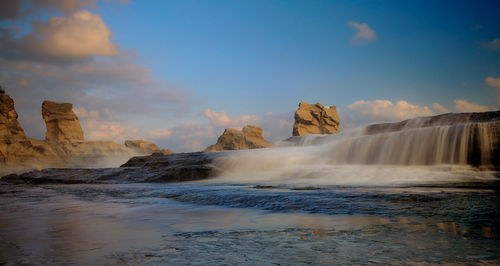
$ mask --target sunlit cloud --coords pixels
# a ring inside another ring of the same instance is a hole
[[[485,80],[486,84],[500,91],[500,78],[487,77]]]
[[[459,112],[483,112],[490,111],[490,109],[489,107],[477,104],[471,103],[466,100],[459,99],[454,101],[455,105],[455,109]]]
[[[0,55],[5,58],[18,60],[23,59],[42,61],[59,61],[63,62],[86,59],[96,57],[112,57],[119,54],[119,49],[117,45],[111,41],[111,31],[103,21],[100,15],[94,14],[88,11],[82,10],[65,17],[52,16],[45,22],[32,22],[33,31],[18,38],[4,30],[0,40]]]
[[[433,102],[432,107],[440,113],[449,113],[453,111],[449,109],[438,103],[434,103]]]
[[[384,121],[393,121],[402,120],[415,117],[421,116],[425,116],[434,115],[434,112],[430,108],[426,106],[422,106],[411,104],[406,101],[402,100],[399,101],[395,104],[388,100],[379,100],[371,101],[359,100],[347,106],[353,112],[366,117],[369,117],[375,120]]]
[[[262,121],[260,118],[254,115],[245,115],[237,116],[230,118],[226,111],[222,111],[218,112],[210,109],[205,109],[202,113],[205,117],[209,119],[211,125],[218,127],[231,127],[240,128],[248,124],[258,124]]]

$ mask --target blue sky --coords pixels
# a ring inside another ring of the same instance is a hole
[[[43,138],[44,127],[39,112],[41,101],[45,99],[73,102],[81,119],[87,138],[121,140],[128,138],[146,138],[178,151],[197,150],[214,143],[224,127],[240,127],[247,122],[263,126],[267,138],[275,141],[290,135],[294,111],[300,101],[336,105],[341,113],[341,123],[346,128],[374,122],[395,121],[416,116],[453,112],[494,110],[500,108],[500,3],[496,1],[170,1],[130,1],[54,0],[45,5],[24,1],[17,7],[4,7],[5,13],[0,15],[3,32],[0,57],[4,63],[0,70],[1,83],[15,100],[22,125],[31,136]],[[75,49],[57,48],[59,43],[75,38]],[[61,18],[65,26],[57,26],[53,17]],[[40,41],[39,49],[28,44]],[[81,21],[92,17],[92,23]],[[13,31],[14,26],[20,27],[21,31]],[[77,36],[70,36],[74,32],[82,32]]]

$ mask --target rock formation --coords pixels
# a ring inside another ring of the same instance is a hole
[[[226,128],[222,135],[218,139],[217,143],[208,147],[203,151],[208,152],[213,152],[229,150],[242,150],[247,149],[268,148],[273,146],[273,143],[266,141],[263,137],[263,132],[262,128],[255,126],[251,125],[247,125],[240,130],[230,128]]]
[[[46,169],[39,171],[32,171],[21,174],[10,174],[0,178],[0,184],[4,182],[16,184],[39,184],[48,183],[52,184],[59,183],[67,184],[84,183],[123,183],[146,182],[175,182],[199,180],[217,176],[220,171],[225,171],[222,163],[225,158],[234,158],[232,153],[210,153],[197,152],[166,155],[156,153],[149,156],[140,156],[131,158],[119,168],[81,169],[74,168],[68,169]],[[452,127],[470,137],[468,142],[470,145],[467,150],[468,155],[466,163],[477,166],[481,169],[500,171],[500,111],[493,112],[450,114],[412,119],[396,123],[378,124],[366,126],[365,133],[369,137],[373,134],[385,134],[389,132],[421,127]],[[481,132],[476,130],[464,131],[464,125],[477,125],[473,128],[489,129],[486,132]],[[293,137],[290,141],[302,147],[297,141],[302,137]],[[483,164],[484,160],[480,160],[484,154],[489,158],[487,164]],[[455,144],[444,142],[446,150]],[[485,183],[489,186],[491,179],[485,178]],[[262,131],[258,130],[256,135],[262,137]],[[494,187],[497,187],[498,180],[494,180]],[[98,142],[91,142],[98,146],[103,146]],[[488,132],[488,138],[481,137]],[[328,136],[318,136],[318,138],[328,138]],[[482,143],[491,143],[485,147]],[[325,153],[321,152],[319,155],[324,157]],[[395,146],[396,151],[400,146]],[[428,164],[434,165],[432,161]]]
[[[142,155],[148,155],[154,153],[169,154],[173,151],[161,149],[154,144],[146,141],[127,141],[127,146],[110,141],[85,141],[82,128],[77,117],[73,111],[71,103],[58,103],[44,100],[42,107],[42,116],[46,123],[46,140],[39,140],[28,138],[17,120],[18,115],[14,107],[14,101],[6,94],[0,92],[0,172],[5,173],[33,169],[52,167],[103,167],[122,162],[133,156]]]
[[[295,120],[293,128],[293,136],[300,136],[310,134],[332,134],[340,132],[340,126],[339,117],[336,110],[336,106],[324,106],[319,103],[313,105],[305,102],[300,102],[299,107],[295,113]]]
[[[182,153],[167,155],[155,154],[148,156],[143,156],[133,157],[119,168],[67,168],[35,170],[20,174],[12,174],[6,175],[0,178],[0,183],[5,182],[15,184],[71,184],[94,183],[116,183],[175,182],[199,180],[210,178],[216,175],[216,169],[212,163],[217,157],[225,155],[221,153],[209,153],[196,152],[192,153]]]
[[[127,147],[135,150],[139,153],[149,154],[158,153],[165,155],[172,154],[173,152],[172,150],[159,148],[156,144],[147,141],[141,140],[126,140],[124,144]]]
[[[29,159],[32,159],[32,147],[31,143],[17,120],[18,115],[14,108],[14,102],[7,94],[0,94],[0,163],[7,165],[11,164],[11,162],[17,160],[21,161]]]
[[[42,105],[42,116],[46,124],[47,131],[46,132],[46,140],[49,142],[63,143],[76,144],[84,142],[84,138],[83,131],[80,125],[78,118],[72,109],[72,103],[58,103],[50,101],[44,101]]]

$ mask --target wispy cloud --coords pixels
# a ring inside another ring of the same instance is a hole
[[[438,103],[434,103],[433,102],[432,107],[440,113],[449,113],[453,111],[449,109]]]
[[[472,28],[475,30],[482,30],[484,28],[482,24],[477,24]]]
[[[455,105],[455,109],[459,112],[484,112],[492,110],[487,106],[476,104],[470,102],[466,100],[460,99],[458,99],[454,101]]]
[[[500,91],[500,78],[488,77],[485,79],[485,83],[490,86]]]
[[[248,124],[259,124],[261,121],[261,119],[255,115],[243,115],[230,118],[226,111],[222,111],[218,112],[210,109],[205,109],[202,113],[205,117],[209,119],[211,125],[218,127],[227,127],[240,128]]]
[[[351,38],[350,42],[354,45],[359,45],[366,44],[373,41],[377,39],[375,31],[368,26],[368,24],[354,21],[349,21],[348,24],[351,27],[356,30],[356,34],[352,37]]]
[[[500,39],[496,38],[490,41],[484,42],[482,44],[483,49],[484,48],[492,51],[496,51],[500,50]]]

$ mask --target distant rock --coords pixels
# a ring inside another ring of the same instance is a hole
[[[150,154],[154,153],[169,154],[173,151],[161,149],[151,142],[137,140],[129,142],[127,146],[110,141],[85,141],[82,128],[77,117],[73,111],[71,103],[58,103],[50,101],[44,101],[42,107],[42,116],[46,123],[46,140],[38,140],[27,137],[17,120],[18,115],[14,107],[14,101],[7,94],[0,94],[0,174],[52,167],[103,167],[120,164],[133,156]]]
[[[273,143],[266,141],[263,137],[263,132],[262,128],[255,126],[251,125],[247,125],[240,130],[230,128],[226,128],[222,135],[218,139],[217,143],[208,147],[203,151],[208,152],[213,152],[231,150],[243,150],[247,149],[268,148],[273,146]]]
[[[336,110],[336,106],[324,106],[319,103],[313,105],[305,102],[300,102],[299,107],[295,113],[295,120],[293,128],[293,136],[301,136],[309,134],[332,134],[340,132],[340,126],[339,117]]]
[[[141,154],[148,155],[155,153],[157,153],[165,155],[171,154],[174,152],[172,150],[159,148],[157,145],[151,142],[143,140],[126,140],[124,144],[125,144],[126,147],[133,149],[139,153]]]
[[[46,133],[46,140],[50,142],[65,142],[73,144],[84,142],[84,138],[83,131],[80,125],[78,118],[72,109],[72,103],[58,103],[50,101],[44,101],[42,105],[42,115],[45,122],[47,130]]]

